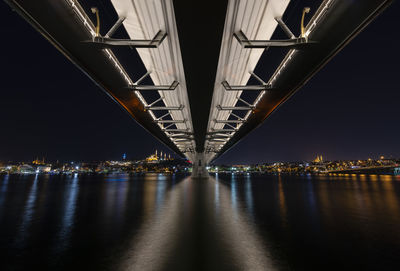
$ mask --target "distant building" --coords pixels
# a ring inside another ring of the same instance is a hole
[[[38,156],[36,159],[32,161],[32,164],[37,165],[44,165],[45,164],[45,160],[43,156],[42,160],[39,160]]]
[[[320,156],[316,155],[318,156],[312,161],[315,163],[322,163],[323,162],[323,158],[322,155],[318,155]]]
[[[151,154],[150,156],[146,158],[146,162],[149,163],[157,163],[159,162],[159,158],[157,153],[157,149],[155,153],[156,154]]]
[[[19,172],[25,174],[29,174],[36,173],[36,169],[32,166],[27,164],[22,164],[24,165],[19,166]]]
[[[47,165],[39,165],[38,167],[37,165],[36,172],[39,173],[47,173],[51,171],[51,166]]]
[[[159,156],[158,153],[157,149],[155,153],[150,155],[150,156],[146,158],[146,162],[149,163],[158,163],[162,161],[166,161],[173,160],[169,154],[167,159],[167,154],[162,152],[161,152]]]

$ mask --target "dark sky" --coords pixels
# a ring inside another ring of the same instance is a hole
[[[254,163],[261,162],[311,160],[319,153],[328,159],[363,159],[380,155],[400,157],[400,88],[397,81],[400,74],[400,54],[397,47],[400,41],[396,31],[400,25],[400,3],[396,2],[372,23],[326,66],[309,81],[305,87],[279,108],[264,124],[241,141],[233,148],[217,160],[218,163]],[[0,160],[30,160],[38,156],[53,160],[94,160],[119,159],[125,151],[129,158],[142,158],[157,149],[167,151],[166,147],[149,134],[127,115],[88,78],[62,55],[26,22],[1,1],[0,6],[1,57],[0,140]]]

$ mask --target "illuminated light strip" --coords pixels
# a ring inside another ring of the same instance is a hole
[[[326,10],[330,8],[330,6],[334,0],[327,0],[323,8],[322,8],[320,12],[319,10],[321,7],[317,10],[318,13],[315,18],[312,18],[312,23],[309,23],[306,27],[310,29],[307,29],[305,35],[308,36],[312,31],[312,30],[317,24],[321,19],[324,14],[325,16]]]

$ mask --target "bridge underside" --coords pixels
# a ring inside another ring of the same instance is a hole
[[[98,32],[95,14],[91,14],[91,7],[99,1],[53,0],[6,0],[6,2],[38,30],[49,41],[97,84],[133,118],[157,138],[178,154],[193,160],[202,160],[202,166],[217,158],[258,126],[285,101],[298,90],[320,69],[393,1],[389,0],[366,0],[346,1],[334,0],[314,1],[303,30],[299,33],[302,10],[307,1],[274,0],[246,1],[242,0],[206,1],[163,0],[145,1],[102,0],[99,13],[102,27]],[[268,63],[281,63],[276,66]]]

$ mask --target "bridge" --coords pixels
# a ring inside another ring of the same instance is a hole
[[[5,0],[9,5],[90,78],[145,129],[178,154],[194,161],[193,176],[203,176],[207,174],[205,166],[225,152],[256,128],[322,68],[378,15],[391,4],[392,0],[330,0],[312,1],[312,6],[305,6],[306,1],[286,0],[224,0],[218,1],[150,0],[104,0],[100,1],[66,0]]]

